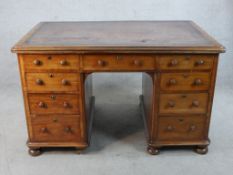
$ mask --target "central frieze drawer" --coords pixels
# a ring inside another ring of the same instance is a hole
[[[107,70],[111,71],[118,70],[127,70],[125,71],[134,70],[154,70],[155,68],[155,60],[154,56],[150,55],[85,55],[83,56],[82,57],[82,66],[84,70]]]
[[[208,73],[199,72],[197,73],[162,73],[161,76],[161,80],[160,84],[161,90],[179,91],[184,90],[208,90],[210,82],[210,74]]]
[[[27,90],[30,91],[40,92],[45,91],[57,91],[55,92],[64,91],[77,91],[79,90],[78,86],[80,81],[80,77],[79,74],[73,73],[27,73],[26,76]]]
[[[23,62],[25,69],[25,71],[31,71],[52,70],[78,70],[79,68],[79,55],[72,55],[68,54],[60,55],[59,54],[55,55],[37,54],[31,54],[27,55],[23,55]]]
[[[40,142],[41,141],[46,141],[50,142],[50,141],[54,142],[73,141],[75,142],[80,141],[81,134],[79,133],[81,132],[80,127],[80,116],[76,115],[68,115],[58,116],[52,115],[50,116],[44,116],[33,118],[32,122],[33,136],[32,140]]]
[[[208,93],[199,93],[197,94],[162,94],[160,95],[160,99],[159,110],[160,114],[172,114],[189,113],[198,114],[196,113],[201,113],[203,114],[207,112]]]
[[[79,97],[80,99],[79,94],[29,94],[28,98],[29,102],[30,113],[33,114],[80,114]]]

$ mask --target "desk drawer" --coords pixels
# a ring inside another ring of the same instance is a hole
[[[37,142],[44,141],[49,141],[47,142],[54,141],[60,142],[65,141],[74,141],[76,142],[80,140],[80,116],[76,115],[58,116],[51,115],[53,116],[45,116],[37,117],[32,120],[33,137],[33,141],[39,141]]]
[[[160,84],[161,90],[179,91],[184,90],[208,90],[210,81],[210,74],[208,73],[204,73],[198,72],[200,73],[162,73],[161,76],[161,80]]]
[[[159,126],[158,133],[158,139],[161,140],[165,140],[169,141],[171,140],[175,141],[180,140],[185,140],[202,139],[203,135],[203,132],[205,124],[205,116],[188,116],[184,117],[160,117],[158,125]]]
[[[203,113],[203,114],[207,112],[208,93],[201,93],[199,94],[162,94],[160,95],[160,99],[159,110],[160,114],[179,114],[184,113],[199,114]]]
[[[155,60],[153,56],[151,55],[84,55],[82,58],[83,69],[86,70],[107,70],[111,71],[118,70],[127,70],[125,71],[132,70],[154,70],[155,68]]]
[[[23,63],[26,71],[35,70],[33,71],[50,70],[78,70],[79,68],[79,55],[71,55],[67,54],[61,55],[55,55],[37,54],[33,54],[29,55],[24,55],[23,58]]]
[[[158,56],[159,59],[158,60],[159,64],[158,65],[159,69],[164,70],[183,70],[187,69],[196,70],[208,70],[212,68],[213,66],[213,61],[214,57],[210,55],[161,55],[163,56]]]
[[[80,78],[79,74],[73,73],[27,73],[26,76],[27,90],[30,91],[41,92],[46,91],[44,92],[55,91],[57,92],[62,91],[75,91],[75,92],[79,90],[79,86]]]
[[[28,96],[30,112],[32,114],[80,114],[79,97],[80,99],[79,94],[29,94]]]

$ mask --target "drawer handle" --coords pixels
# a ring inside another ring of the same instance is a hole
[[[198,100],[194,100],[192,103],[192,106],[197,107],[199,106],[199,101]]]
[[[176,85],[177,83],[176,79],[170,79],[168,83],[170,85]]]
[[[69,85],[69,81],[65,79],[63,79],[62,82],[63,85]]]
[[[33,61],[34,64],[38,66],[41,65],[41,61],[37,59]]]
[[[53,118],[53,122],[56,122],[54,123],[58,122],[58,119],[57,118]]]
[[[141,61],[137,60],[134,60],[134,64],[137,66],[141,66],[142,62],[141,64]]]
[[[43,80],[39,79],[36,79],[36,84],[39,85],[43,85],[44,84]]]
[[[195,125],[191,125],[189,129],[191,131],[195,131],[196,130],[196,126]]]
[[[195,79],[194,81],[194,85],[198,85],[196,86],[202,85],[202,83],[203,83],[201,79]]]
[[[65,127],[64,130],[66,133],[71,133],[72,131],[71,127],[67,126],[69,127]]]
[[[48,129],[46,127],[42,127],[44,128],[41,128],[41,132],[44,133],[48,133]]]
[[[106,63],[102,60],[98,60],[97,62],[99,66],[104,66],[105,64]]]
[[[170,125],[168,126],[167,126],[166,130],[169,131],[173,131],[174,129],[174,127]]]
[[[64,108],[69,108],[70,106],[71,105],[67,102],[64,102],[63,104]]]
[[[197,60],[195,64],[196,66],[203,65],[204,64],[204,60],[199,60],[198,61]]]
[[[170,108],[175,107],[175,102],[173,101],[168,101],[168,107],[172,107]]]
[[[53,101],[54,99],[55,101],[56,97],[55,95],[51,95],[50,97]]]
[[[178,61],[175,59],[173,59],[172,61],[171,59],[170,66],[174,66],[178,65]]]
[[[44,102],[40,101],[38,105],[40,108],[45,108],[46,106],[46,104]]]
[[[64,66],[68,64],[69,63],[65,60],[61,60],[60,63],[60,65]]]

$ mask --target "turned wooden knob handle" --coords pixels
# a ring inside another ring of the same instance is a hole
[[[69,83],[69,81],[65,79],[63,79],[62,82],[63,85],[68,85]]]
[[[65,60],[61,60],[60,63],[62,66],[67,65],[69,63]]]
[[[98,60],[97,62],[99,66],[104,66],[105,64],[106,63],[102,60]]]
[[[71,133],[72,132],[71,127],[67,126],[69,127],[65,127],[64,130],[66,133]]]
[[[177,83],[176,79],[170,79],[169,81],[169,85],[175,85]]]
[[[194,85],[201,85],[202,84],[202,80],[200,79],[195,79],[194,81]]]
[[[40,101],[38,105],[40,108],[45,108],[45,106],[46,106],[44,102]]]
[[[175,102],[173,101],[168,101],[168,106],[170,107],[174,107],[175,106]]]
[[[70,106],[68,102],[64,102],[63,104],[64,108],[66,108],[70,107]]]
[[[196,65],[195,63],[196,66],[203,65],[204,64],[204,60],[200,60],[196,61]]]
[[[192,106],[197,107],[199,106],[199,101],[198,100],[194,100],[192,103]]]
[[[172,61],[171,59],[170,65],[172,66],[176,66],[178,64],[178,60],[174,59]]]
[[[39,79],[36,79],[36,84],[39,85],[43,85],[43,80]]]
[[[41,65],[41,61],[37,59],[33,61],[34,64],[38,66],[39,65]]]
[[[196,130],[196,126],[195,125],[191,125],[190,127],[190,131],[195,131]]]
[[[49,130],[45,127],[41,128],[41,130],[42,133],[47,133],[48,131]]]
[[[174,127],[170,125],[168,126],[167,127],[167,131],[173,131],[174,129]]]
[[[137,60],[134,60],[134,64],[137,66],[140,66],[141,65],[141,61]]]

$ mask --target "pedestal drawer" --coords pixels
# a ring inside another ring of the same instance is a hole
[[[79,141],[80,139],[80,116],[78,115],[64,115],[60,116],[53,115],[49,116],[32,117],[32,124],[33,136],[32,140],[37,142],[44,141],[60,142],[65,141],[63,142],[70,141]]]
[[[193,94],[161,94],[160,97],[159,110],[160,114],[179,114],[183,113],[200,114],[202,113],[203,114],[207,112],[208,93],[195,93]]]
[[[63,55],[55,54],[57,55],[38,54],[31,54],[27,55],[23,55],[23,62],[25,70],[26,71],[32,71],[51,70],[74,70],[78,70],[79,68],[79,55],[61,54]]]
[[[175,140],[173,141],[180,140],[187,140],[198,139],[202,139],[203,135],[203,132],[205,124],[205,116],[182,116],[180,117],[171,116],[167,117],[160,117],[159,120],[158,127],[159,125],[158,132],[158,139],[161,140]]]
[[[161,80],[160,84],[161,90],[179,91],[186,90],[208,90],[210,81],[210,73],[203,72],[200,72],[196,73],[162,73],[161,76]]]
[[[32,114],[80,114],[80,109],[79,102],[80,98],[79,94],[29,94],[28,96],[30,112]]]
[[[208,70],[212,68],[213,66],[214,56],[208,55],[177,55],[173,54],[175,55],[164,55],[158,56],[159,60],[159,64],[158,65],[159,69],[164,70],[204,70]]]
[[[57,92],[62,91],[78,91],[79,89],[79,85],[80,79],[79,74],[73,73],[27,73],[26,76],[27,90],[30,91],[41,92],[46,91],[44,92],[55,91]]]

